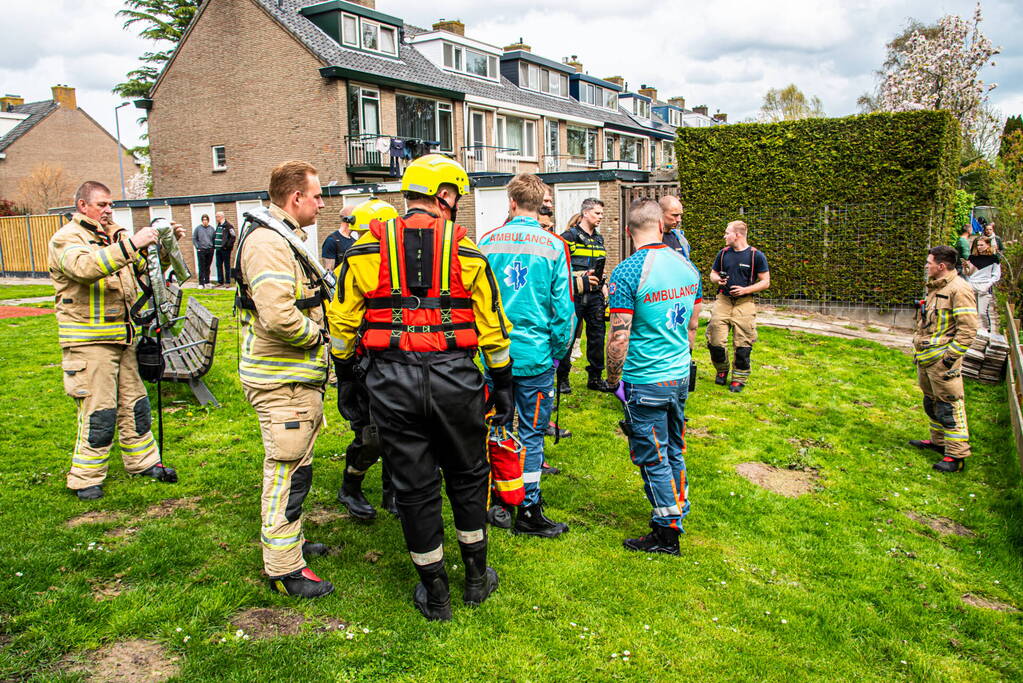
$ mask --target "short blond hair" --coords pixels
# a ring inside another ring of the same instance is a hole
[[[649,226],[651,227],[659,224],[662,219],[662,210],[657,200],[650,198],[640,198],[633,201],[628,209],[627,224],[628,229],[631,233]]]
[[[307,180],[310,175],[318,175],[317,169],[307,162],[299,160],[292,160],[280,164],[272,170],[269,187],[269,193],[271,201],[278,206],[283,206],[287,201],[289,196],[296,191],[305,191],[307,184]]]
[[[534,174],[522,173],[515,176],[509,183],[507,187],[508,196],[523,210],[531,212],[537,211],[542,207],[545,193],[547,189],[545,184]]]
[[[742,236],[748,236],[748,227],[746,223],[740,220],[736,220],[728,223],[725,229],[730,229],[734,232]]]

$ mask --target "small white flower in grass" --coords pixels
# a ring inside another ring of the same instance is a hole
[[[245,635],[243,630],[242,629],[238,629],[235,634],[236,639],[237,638],[241,638]]]
[[[584,639],[585,637],[585,635],[584,634],[580,634],[579,637],[580,639]]]
[[[348,632],[346,635],[346,639],[350,640],[354,638],[354,633]]]
[[[15,576],[18,577],[22,577],[23,575],[23,573],[21,572],[15,572]]]
[[[225,643],[226,641],[226,637],[221,637],[219,642],[221,643]]]
[[[731,493],[730,491],[730,496],[735,496],[735,492],[733,490]]]
[[[903,665],[907,665],[907,661],[905,660],[900,660],[900,663]]]
[[[190,640],[190,636],[187,635],[183,637],[183,642],[187,642]]]
[[[533,606],[533,610],[536,611],[538,611],[540,609],[539,606]]]
[[[583,631],[587,631],[588,633],[589,629],[588,627],[587,627],[583,627]]]
[[[364,634],[368,634],[370,633],[370,629],[367,628],[363,628],[362,631]]]
[[[972,493],[970,494],[969,495],[970,498],[975,498],[975,494]]]
[[[627,650],[624,650],[622,654],[626,657],[631,656],[631,652]]]
[[[718,617],[713,617],[712,620],[712,622],[718,622]]]
[[[994,580],[994,584],[1000,584],[1000,581],[998,580]]]
[[[770,611],[765,611],[765,615],[769,615],[771,614]]]
[[[176,632],[182,632],[183,629],[180,627],[175,628]]]
[[[246,641],[250,639],[250,635],[248,634],[246,634],[243,636],[243,640],[247,640]]]
[[[781,624],[786,624],[788,623],[786,619],[782,619],[780,620]]]
[[[570,626],[575,627],[578,625],[574,622],[570,622]]]
[[[650,625],[646,624],[644,626],[644,630],[650,631]],[[997,581],[996,582],[997,584]]]
[[[615,658],[619,657],[619,653],[615,652],[611,654],[611,658]]]
[[[719,583],[722,585],[726,585],[726,581],[723,580]]]
[[[629,661],[629,657],[626,656],[622,658],[622,661],[625,662]]]

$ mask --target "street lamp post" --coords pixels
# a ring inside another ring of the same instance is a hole
[[[130,104],[130,102],[125,102],[115,107],[115,122],[117,145],[117,152],[119,165],[122,200],[126,198],[123,162],[123,153],[120,139],[119,116],[119,109]]]

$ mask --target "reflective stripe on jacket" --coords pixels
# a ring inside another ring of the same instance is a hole
[[[516,376],[532,376],[550,370],[554,358],[563,358],[572,342],[575,325],[575,315],[567,242],[544,230],[536,219],[517,216],[502,226],[489,232],[480,239],[479,248],[486,256],[498,279],[504,311],[512,324],[511,339],[511,354],[514,361],[513,372]]]
[[[319,306],[301,309],[295,305],[298,301],[314,296],[318,291],[310,277],[306,274],[286,240],[271,229],[255,226],[244,241],[239,255],[240,271],[239,291],[246,290],[256,310],[239,310],[242,344],[238,373],[243,384],[267,389],[287,383],[323,384],[327,376],[327,360],[322,339],[323,312]],[[296,221],[279,207],[271,204],[269,212],[301,234]]]
[[[927,297],[918,307],[916,314],[917,326],[913,341],[915,362],[922,365],[929,365],[945,356],[957,359],[966,353],[975,338],[978,325],[975,294],[971,286],[953,271],[943,279],[927,281]]]
[[[579,224],[561,233],[561,238],[568,242],[572,273],[575,279],[576,293],[586,293],[592,291],[599,291],[599,287],[594,287],[583,274],[589,270],[599,271],[603,269],[607,256],[603,237],[595,228],[592,235],[588,234]]]
[[[94,343],[130,344],[135,333],[129,316],[130,307],[138,297],[137,277],[145,268],[144,257],[130,241],[128,233],[117,225],[111,224],[105,228],[81,214],[77,214],[54,234],[48,245],[49,272],[55,289],[55,310],[61,348]]]

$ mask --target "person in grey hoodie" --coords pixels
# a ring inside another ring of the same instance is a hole
[[[214,256],[214,242],[215,232],[214,227],[210,225],[210,217],[204,213],[201,218],[201,224],[194,228],[192,236],[193,244],[197,252],[198,266],[198,281],[200,286],[204,288],[210,284],[210,271]]]

